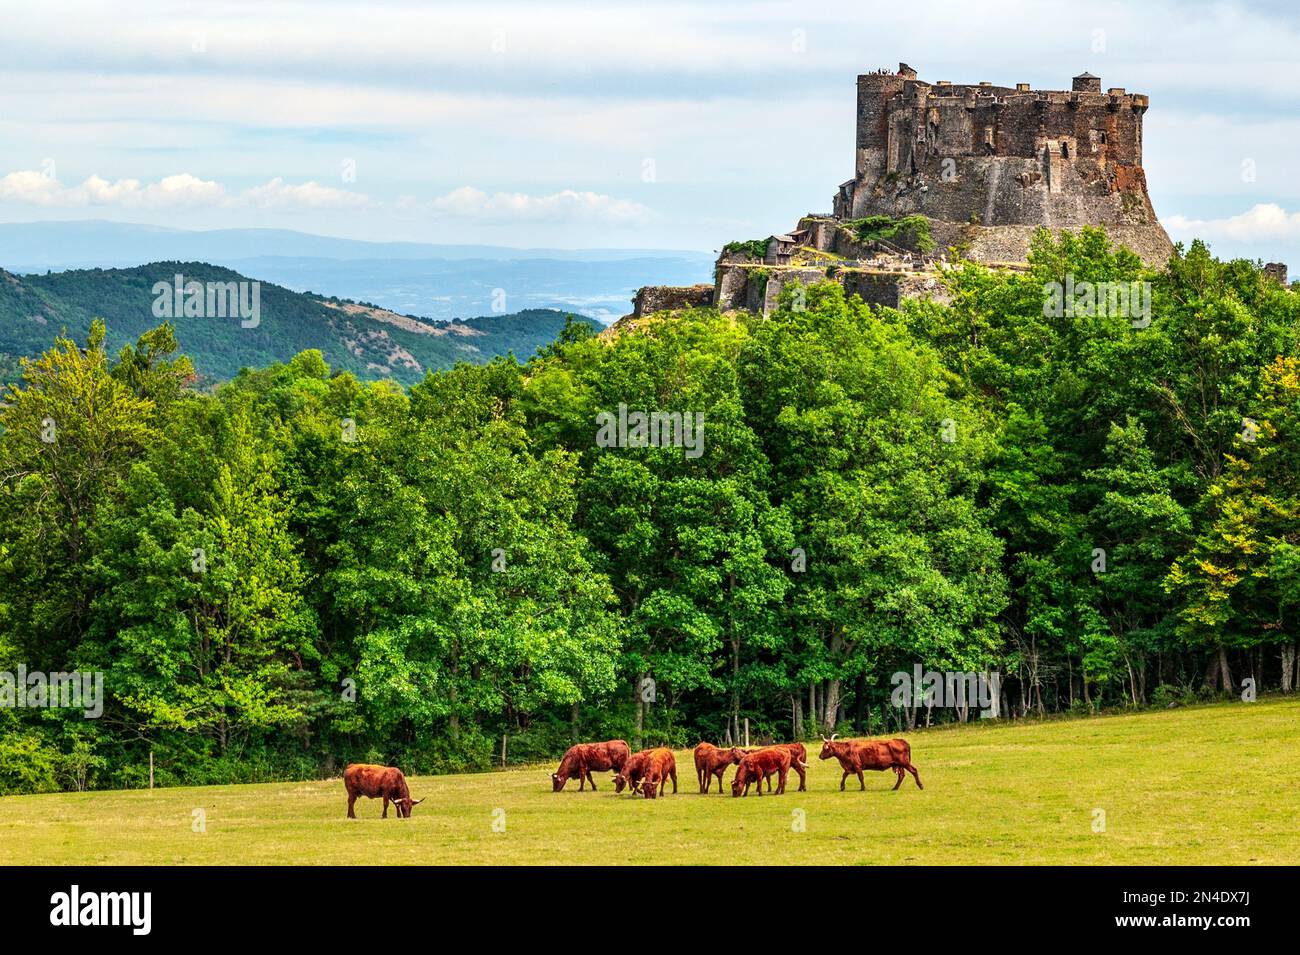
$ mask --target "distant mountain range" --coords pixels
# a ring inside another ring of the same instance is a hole
[[[42,273],[48,270],[133,267],[160,261],[207,262],[294,290],[369,302],[405,314],[442,319],[488,314],[503,308],[513,312],[542,308],[570,311],[608,323],[631,311],[630,300],[638,287],[650,284],[686,285],[711,281],[714,255],[703,251],[630,249],[524,249],[479,245],[446,245],[404,242],[369,242],[269,229],[233,229],[194,231],[93,220],[0,224],[0,267],[16,274]]]
[[[93,317],[105,319],[113,351],[164,320],[172,320],[183,350],[208,381],[231,378],[242,367],[259,367],[286,360],[304,349],[319,349],[333,368],[349,370],[366,379],[389,377],[408,383],[420,380],[427,369],[449,367],[459,361],[480,363],[511,351],[522,360],[555,338],[567,320],[564,311],[536,309],[443,322],[401,314],[370,304],[298,292],[267,281],[257,281],[257,316],[245,321],[230,308],[224,317],[186,316],[178,306],[170,319],[160,313],[157,282],[173,287],[178,274],[188,283],[245,283],[245,304],[252,304],[252,278],[230,269],[201,262],[164,261],[130,268],[94,269],[22,275],[0,269],[0,378],[12,379],[17,357],[40,355],[61,331],[83,343]]]

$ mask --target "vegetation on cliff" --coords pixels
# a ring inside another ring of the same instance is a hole
[[[859,241],[865,242],[886,241],[905,248],[923,253],[930,253],[935,247],[927,217],[918,214],[897,218],[884,215],[875,215],[847,221],[845,225],[854,232]]]
[[[765,257],[768,243],[768,239],[753,239],[755,240],[735,241],[727,243],[722,250],[724,254],[739,254],[760,260]]]

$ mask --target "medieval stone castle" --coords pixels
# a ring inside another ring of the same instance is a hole
[[[1034,91],[1025,82],[1012,87],[923,82],[905,63],[895,73],[879,72],[858,77],[855,177],[841,186],[834,200],[834,215],[844,220],[879,214],[897,216],[920,213],[931,219],[937,242],[965,223],[987,227],[1072,228],[1104,224],[1117,238],[1154,264],[1163,265],[1172,247],[1151,206],[1142,165],[1142,128],[1149,97],[1114,87],[1103,93],[1100,79],[1086,73],[1073,78],[1071,91]],[[1023,259],[1024,250],[1011,243],[1000,249],[1008,260]]]
[[[952,248],[965,258],[1010,268],[1023,267],[1033,234],[1040,226],[1056,230],[1103,224],[1112,240],[1131,248],[1150,266],[1162,266],[1173,248],[1151,205],[1142,164],[1143,119],[1149,98],[1117,87],[1103,91],[1100,79],[1086,72],[1073,78],[1070,91],[1032,90],[1026,82],[1011,87],[922,81],[907,63],[858,77],[854,177],[838,188],[831,213],[805,216],[791,232],[769,237],[763,257],[751,248],[723,250],[713,286],[641,289],[635,301],[637,315],[664,308],[698,305],[766,311],[787,282],[837,281],[869,302],[892,305],[908,295],[943,294],[938,275]],[[925,216],[933,247],[866,237],[855,226],[865,219],[897,221],[910,216]]]

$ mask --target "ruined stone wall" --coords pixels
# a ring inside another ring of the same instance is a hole
[[[806,231],[808,235],[807,244],[815,249],[825,251],[837,251],[835,247],[836,233],[842,228],[839,222],[834,219],[818,216],[808,216],[800,219],[796,227],[796,231]]]
[[[1038,159],[1047,141],[1071,145],[1072,158],[1091,156],[1104,164],[1141,165],[1141,121],[1149,101],[1141,95],[1045,92],[1021,92],[989,87],[933,87],[915,83],[910,102],[906,92],[889,103],[884,133],[888,140],[878,144],[897,159],[885,171],[909,172],[915,144],[923,144],[916,157],[919,161],[929,155],[950,156],[996,155]]]
[[[848,295],[858,295],[869,304],[896,308],[907,297],[927,297],[939,301],[949,301],[949,294],[936,273],[892,272],[852,268],[833,269],[828,276],[826,269],[799,267],[779,268],[734,264],[720,267],[716,301],[717,306],[721,311],[742,310],[765,315],[773,310],[786,286],[796,282],[806,287],[829,281],[839,283]]]
[[[1106,93],[1014,90],[1006,87],[934,85],[928,83],[873,75],[859,78],[858,149],[888,157],[882,172],[910,172],[911,161],[932,153],[951,156],[992,154],[1036,159],[1045,139],[1076,141],[1090,154],[1107,156],[1113,164],[1141,165],[1141,119],[1149,105],[1148,97],[1116,89]],[[859,179],[869,170],[858,165]]]
[[[847,295],[857,294],[864,302],[872,305],[896,308],[907,298],[926,298],[945,303],[951,300],[950,294],[937,276],[920,273],[885,273],[851,270],[844,270],[835,277],[844,288]]]
[[[718,265],[713,301],[720,311],[742,310],[765,315],[785,282],[787,273],[802,272],[807,282],[825,278],[823,270],[782,268],[751,264]],[[769,288],[770,280],[773,275],[778,276],[775,285]]]
[[[712,306],[714,297],[714,286],[706,284],[685,287],[647,286],[639,289],[633,301],[633,316],[639,317],[661,311]]]
[[[939,252],[955,247],[961,257],[987,264],[1009,265],[1025,262],[1035,233],[1041,227],[1032,225],[983,226],[941,221],[931,221],[931,234]],[[1112,224],[1104,226],[1110,241],[1131,249],[1148,265],[1155,268],[1163,267],[1172,253],[1172,245],[1162,229],[1139,225]],[[1064,229],[1058,227],[1048,230],[1059,236]]]

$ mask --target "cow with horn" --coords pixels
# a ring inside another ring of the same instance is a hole
[[[859,780],[861,789],[865,790],[864,770],[884,771],[893,769],[897,778],[893,789],[897,790],[903,781],[905,772],[911,773],[918,788],[923,788],[918,772],[911,762],[909,745],[905,740],[897,738],[885,741],[861,741],[855,740],[837,741],[837,733],[828,739],[823,736],[823,746],[819,758],[823,760],[833,758],[837,759],[843,771],[840,788],[843,792],[848,776],[855,774]]]

